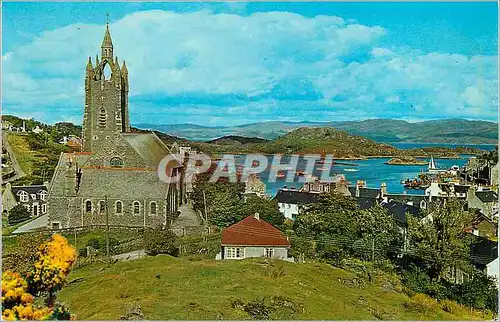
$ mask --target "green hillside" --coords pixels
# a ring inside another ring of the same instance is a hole
[[[346,132],[330,128],[319,128],[302,127],[291,132],[271,142],[267,143],[263,147],[263,151],[267,153],[325,153],[332,154],[338,158],[351,158],[363,156],[375,156],[394,155],[398,150],[389,145],[377,143],[369,139],[363,137],[351,135]]]
[[[422,305],[410,299],[402,293],[397,281],[384,275],[374,276],[372,282],[361,280],[353,273],[321,263],[293,263],[278,261],[270,263],[263,259],[255,259],[236,261],[191,261],[187,259],[160,255],[127,262],[119,262],[112,265],[96,264],[73,270],[69,279],[70,283],[58,293],[58,299],[67,304],[78,320],[133,319],[163,320],[270,319],[314,319],[351,320],[400,319],[404,320],[469,319],[482,317],[461,309],[461,316],[448,313],[442,310],[435,301]]]

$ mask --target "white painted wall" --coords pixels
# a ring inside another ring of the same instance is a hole
[[[295,220],[295,218],[298,214],[299,212],[299,208],[297,204],[278,203],[279,209],[279,210],[285,217],[286,218],[291,220]]]
[[[486,269],[487,273],[487,275],[492,277],[496,278],[497,282],[499,281],[499,261],[498,256],[496,259],[488,264]]]

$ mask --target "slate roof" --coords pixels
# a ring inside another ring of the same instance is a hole
[[[406,224],[406,215],[407,213],[417,218],[422,218],[423,215],[418,207],[413,206],[402,203],[394,200],[390,200],[389,202],[382,202],[381,205],[388,210],[388,213],[395,218],[397,224],[401,226]]]
[[[356,198],[357,202],[359,208],[363,210],[366,209],[368,209],[376,205],[377,204],[377,200],[378,199],[374,198],[358,197],[360,198]]]
[[[34,194],[38,197],[35,198],[40,201],[40,196],[37,194],[43,191],[47,191],[47,187],[43,185],[33,185],[31,186],[13,186],[12,185],[11,190],[17,202],[18,201],[19,203],[20,199],[18,193],[18,192],[23,191],[27,192],[30,196],[29,198],[31,199],[31,195]]]
[[[380,189],[376,188],[359,188],[359,197],[370,198],[376,198],[380,197]],[[356,197],[356,186],[351,186],[347,188],[351,194],[351,196]]]
[[[156,167],[160,162],[166,155],[170,154],[170,152],[164,143],[153,133],[122,133],[123,137],[137,153],[139,153],[146,163],[150,166]]]
[[[476,191],[475,193],[478,198],[484,203],[493,202],[497,202],[498,198],[498,196],[496,192],[492,191]]]
[[[315,202],[319,195],[318,193],[314,193],[306,192],[295,190],[287,190],[279,189],[274,199],[280,203],[295,204],[307,204]]]
[[[233,225],[222,230],[221,243],[224,246],[230,245],[241,246],[280,246],[289,247],[290,243],[283,233],[272,225],[261,219],[258,219],[253,216],[249,216]]]
[[[471,250],[470,255],[471,259],[474,264],[485,265],[495,260],[498,256],[498,243],[490,240],[486,238],[478,236],[474,236],[474,240],[471,245]]]
[[[403,203],[406,203],[412,201],[415,206],[420,205],[420,202],[423,200],[427,202],[429,197],[427,196],[422,195],[402,194],[388,194],[386,195],[389,201],[390,199]]]

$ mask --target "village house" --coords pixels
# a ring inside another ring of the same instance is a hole
[[[43,129],[38,126],[40,125],[36,125],[36,127],[30,131],[36,134],[39,134],[43,132]]]
[[[266,186],[264,182],[255,174],[250,174],[247,179],[245,183],[245,196],[254,195],[261,198],[265,198],[267,197],[266,192]]]
[[[140,133],[131,131],[128,102],[129,86],[128,70],[125,62],[120,66],[118,59],[113,53],[113,46],[109,28],[107,25],[101,48],[101,58],[97,57],[93,63],[89,56],[85,72],[85,94],[82,133],[83,144],[82,152],[62,153],[60,157],[48,191],[48,229],[54,229],[107,224],[134,227],[168,226],[177,218],[179,206],[185,199],[181,195],[181,182],[169,183],[160,180],[158,170],[161,160],[172,154],[168,147],[152,132]],[[165,165],[165,175],[174,176],[181,172],[182,166],[174,157],[173,161]]]
[[[311,192],[300,191],[296,189],[283,188],[279,190],[274,198],[278,203],[279,211],[288,219],[295,220],[302,210],[305,205],[315,202],[319,194]]]
[[[290,247],[290,243],[287,237],[278,229],[260,218],[257,212],[254,216],[249,216],[235,224],[223,229],[221,236],[221,252],[217,255],[216,259],[241,259],[258,257],[262,257],[286,260],[294,260],[288,258],[288,250]]]
[[[482,213],[491,219],[494,218],[495,213],[498,214],[498,195],[495,191],[489,190],[484,190],[480,187],[476,189],[476,188],[472,187],[468,194],[467,199],[468,208],[472,209],[473,208],[481,210]]]
[[[19,204],[24,205],[32,217],[35,217],[46,214],[47,210],[47,188],[48,182],[42,185],[20,186],[12,186],[7,182],[5,190],[2,195],[2,205],[3,211],[7,213],[14,207]]]

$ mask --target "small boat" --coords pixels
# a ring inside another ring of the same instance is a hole
[[[280,172],[277,173],[277,178],[281,178],[285,177],[285,173],[280,171]]]
[[[305,174],[305,172],[300,170],[298,170],[294,173],[298,176],[304,176]]]
[[[344,171],[351,172],[355,172],[360,171],[358,169],[344,168]]]
[[[323,171],[329,171],[329,168],[325,167],[320,167],[315,169],[318,169],[316,170]]]

